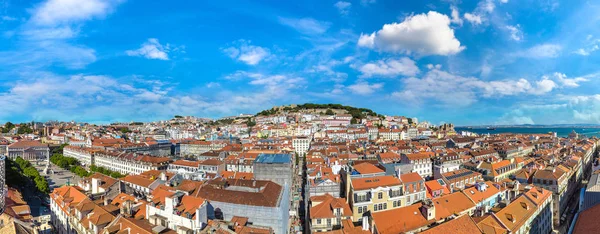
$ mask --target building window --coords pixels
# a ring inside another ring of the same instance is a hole
[[[321,219],[317,219],[317,224],[321,224]]]
[[[362,206],[359,206],[358,209],[358,213],[363,213],[363,211]]]
[[[378,195],[378,199],[383,199],[383,192],[380,192]]]

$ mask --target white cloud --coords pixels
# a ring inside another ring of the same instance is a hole
[[[266,48],[258,46],[250,45],[250,41],[240,40],[234,44],[237,45],[222,49],[223,52],[233,59],[244,62],[249,65],[255,65],[266,59],[268,59],[271,55],[270,50]]]
[[[360,82],[355,84],[348,86],[348,89],[353,93],[361,95],[369,95],[383,87],[383,84],[381,83],[370,84],[366,82]]]
[[[481,98],[498,98],[506,96],[511,96],[527,94],[536,95],[542,95],[552,91],[557,85],[550,80],[544,78],[533,85],[526,79],[510,80],[485,81],[472,77],[465,77],[453,74],[437,69],[432,69],[421,78],[412,77],[402,80],[403,85],[400,91],[392,93],[392,97],[400,99],[406,102],[417,104],[427,101],[433,101],[445,106],[468,106],[476,102]]]
[[[342,15],[347,15],[352,4],[350,2],[340,1],[339,1],[334,4],[334,5]]]
[[[585,123],[600,123],[600,93],[595,95],[583,96],[577,96],[567,97],[568,105],[568,110],[570,110],[575,120]]]
[[[555,58],[559,56],[562,49],[562,46],[555,44],[551,44],[547,43],[545,44],[540,44],[532,47],[524,51],[517,52],[512,55],[514,55],[518,57],[522,57],[538,59],[549,58]]]
[[[588,35],[586,38],[585,47],[576,50],[572,52],[574,53],[583,56],[588,56],[592,53],[600,49],[600,40],[592,40],[593,36],[592,35]]]
[[[501,3],[507,3],[510,1],[508,0],[500,0]]]
[[[436,65],[432,64],[427,64],[427,68],[430,69],[439,69],[437,70],[441,69],[442,65],[440,64],[434,64]]]
[[[458,53],[464,49],[454,35],[454,30],[449,27],[451,21],[447,16],[434,11],[431,11],[426,14],[420,14],[407,17],[403,22],[398,23],[386,24],[378,31],[368,35],[362,34],[358,41],[358,46],[376,49],[384,51],[411,54],[413,53],[421,55],[452,55]]]
[[[122,2],[118,0],[114,1],[115,0],[48,0],[34,9],[32,18],[33,22],[42,25],[55,25],[63,23],[68,23],[92,19],[93,18],[103,18],[111,9],[115,5]]]
[[[331,23],[322,21],[319,21],[312,18],[291,18],[279,17],[279,22],[283,25],[290,27],[296,30],[301,33],[306,34],[312,35],[317,34],[322,34],[326,32],[330,27]]]
[[[510,38],[513,40],[517,41],[521,41],[523,39],[523,35],[520,29],[520,25],[518,23],[516,26],[508,25],[506,27],[510,34]]]
[[[562,87],[575,88],[580,86],[579,82],[585,82],[589,81],[590,78],[599,76],[597,75],[599,74],[592,74],[580,77],[571,78],[567,78],[567,75],[563,73],[556,72],[549,76],[545,76],[546,79],[553,79],[557,81],[558,83],[562,85]]]
[[[141,48],[134,50],[126,50],[126,54],[130,56],[144,57],[148,59],[169,60],[168,52],[170,51],[169,45],[164,46],[159,43],[158,39],[154,38],[149,38],[146,42],[142,44]]]
[[[372,63],[368,63],[360,66],[358,70],[362,73],[361,77],[370,77],[374,76],[391,77],[395,77],[400,75],[407,76],[413,76],[419,73],[419,69],[416,65],[414,61],[409,58],[403,57],[404,58],[396,59],[379,60]]]
[[[464,16],[464,18],[472,24],[475,25],[479,25],[483,23],[482,17],[479,15],[469,13],[465,13]]]
[[[553,81],[549,79],[545,79],[545,78],[541,80],[536,82],[537,87],[535,89],[531,90],[531,93],[538,95],[544,94],[549,92],[553,90],[553,89],[557,87],[557,84]]]
[[[253,75],[257,79],[271,77],[276,82],[258,81],[255,89],[251,93],[247,90],[239,91],[232,91],[221,89],[217,86],[213,86],[211,95],[205,97],[183,93],[171,90],[172,84],[162,81],[154,81],[146,79],[132,79],[126,78],[116,79],[109,76],[97,75],[81,75],[63,76],[47,73],[35,73],[10,84],[6,91],[0,91],[0,105],[11,110],[10,112],[0,112],[0,119],[5,119],[17,116],[22,116],[27,119],[41,121],[58,119],[95,122],[116,121],[153,121],[171,117],[175,114],[215,117],[221,115],[231,115],[236,113],[258,111],[267,106],[280,105],[284,103],[292,103],[299,98],[296,92],[289,91],[297,87],[298,80],[294,76],[284,75],[265,75],[257,73]]]
[[[466,13],[464,14],[464,18],[472,24],[472,25],[477,26],[481,25],[488,21],[487,17],[489,17],[494,11],[495,7],[494,0],[483,0],[478,3],[478,4],[474,11],[470,13]]]
[[[583,56],[587,56],[591,54],[590,53],[584,49],[582,48],[581,48],[577,50],[572,53],[578,54]]]
[[[458,24],[456,25],[462,26],[463,22],[462,17],[461,19],[460,14],[457,7],[453,5],[451,7],[451,23]]]

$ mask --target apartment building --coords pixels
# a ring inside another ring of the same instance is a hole
[[[158,189],[154,191],[153,190],[151,202],[146,205],[146,213],[148,221],[154,225],[171,229],[175,231],[179,234],[190,234],[197,233],[205,227],[208,221],[208,217],[212,214],[208,208],[208,201],[200,197],[196,197],[188,195],[181,191],[170,191],[162,189]]]
[[[352,209],[352,218],[354,222],[359,221],[366,212],[376,213],[390,209],[394,209],[405,205],[403,186],[401,180],[394,176],[376,176],[374,177],[352,178],[351,177],[349,187],[349,204]]]
[[[456,190],[461,190],[470,185],[474,185],[477,181],[482,180],[482,176],[480,172],[473,171],[466,169],[458,169],[458,170],[442,173],[440,177],[445,183],[451,192],[453,192]]]
[[[71,157],[76,159],[84,166],[88,167],[94,164],[94,153],[100,151],[100,150],[92,148],[84,147],[73,146],[69,145],[70,146],[65,146],[63,149],[63,155],[67,157]]]
[[[170,158],[164,157],[155,157],[147,155],[139,155],[135,153],[131,153],[114,151],[99,151],[94,154],[93,162],[95,166],[101,167],[124,174],[137,175],[149,170],[166,170],[170,161]]]
[[[555,167],[536,171],[532,179],[533,184],[546,190],[552,192],[552,207],[554,223],[554,227],[558,227],[560,223],[560,218],[564,213],[569,203],[569,197],[567,193],[567,189],[569,182],[568,173],[559,168]]]
[[[301,156],[306,154],[308,151],[310,147],[311,139],[310,137],[294,137],[292,140],[292,145],[294,149],[294,152]]]
[[[431,158],[436,154],[433,152],[418,152],[420,153],[402,154],[401,157],[401,164],[408,164],[412,165],[412,172],[417,172],[421,176],[425,178],[433,176],[433,164]]]
[[[220,141],[190,141],[192,142],[188,142],[182,143],[180,145],[180,155],[185,156],[190,156],[199,155],[206,152],[213,150],[219,150],[226,146],[227,144],[226,142]]]
[[[310,197],[310,228],[311,232],[323,232],[342,229],[342,221],[347,220],[351,220],[352,216],[352,211],[345,198],[336,198],[328,194]]]

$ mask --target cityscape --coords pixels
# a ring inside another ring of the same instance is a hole
[[[214,120],[190,116],[175,116],[168,120],[100,125],[77,122],[47,122],[7,123],[1,128],[4,136],[0,141],[0,154],[5,156],[7,193],[2,233],[301,233],[563,233],[591,233],[600,204],[597,193],[600,170],[598,151],[599,138],[580,135],[574,131],[561,137],[554,132],[538,134],[516,133],[478,134],[464,130],[458,132],[453,124],[436,125],[413,117],[381,115],[369,109],[333,104],[306,104],[274,107],[255,114],[243,114]]]
[[[414,234],[577,234],[600,233],[600,39],[600,0],[329,0],[275,1],[224,0],[214,1],[67,0],[0,0],[0,234]]]

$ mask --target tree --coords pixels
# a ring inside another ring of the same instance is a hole
[[[20,134],[28,134],[33,133],[33,131],[30,127],[26,126],[20,126],[18,129],[17,133]]]
[[[356,118],[352,118],[351,120],[351,124],[357,124],[358,123],[358,119]]]
[[[326,109],[328,110],[324,113],[327,115],[334,115],[335,113],[330,109]]]
[[[36,185],[36,188],[41,192],[45,194],[48,194],[49,192],[49,187],[47,182],[45,178],[39,176],[35,178],[34,181]]]
[[[2,133],[7,133],[15,127],[15,125],[14,124],[10,122],[6,122],[4,125],[4,127],[2,129]]]

